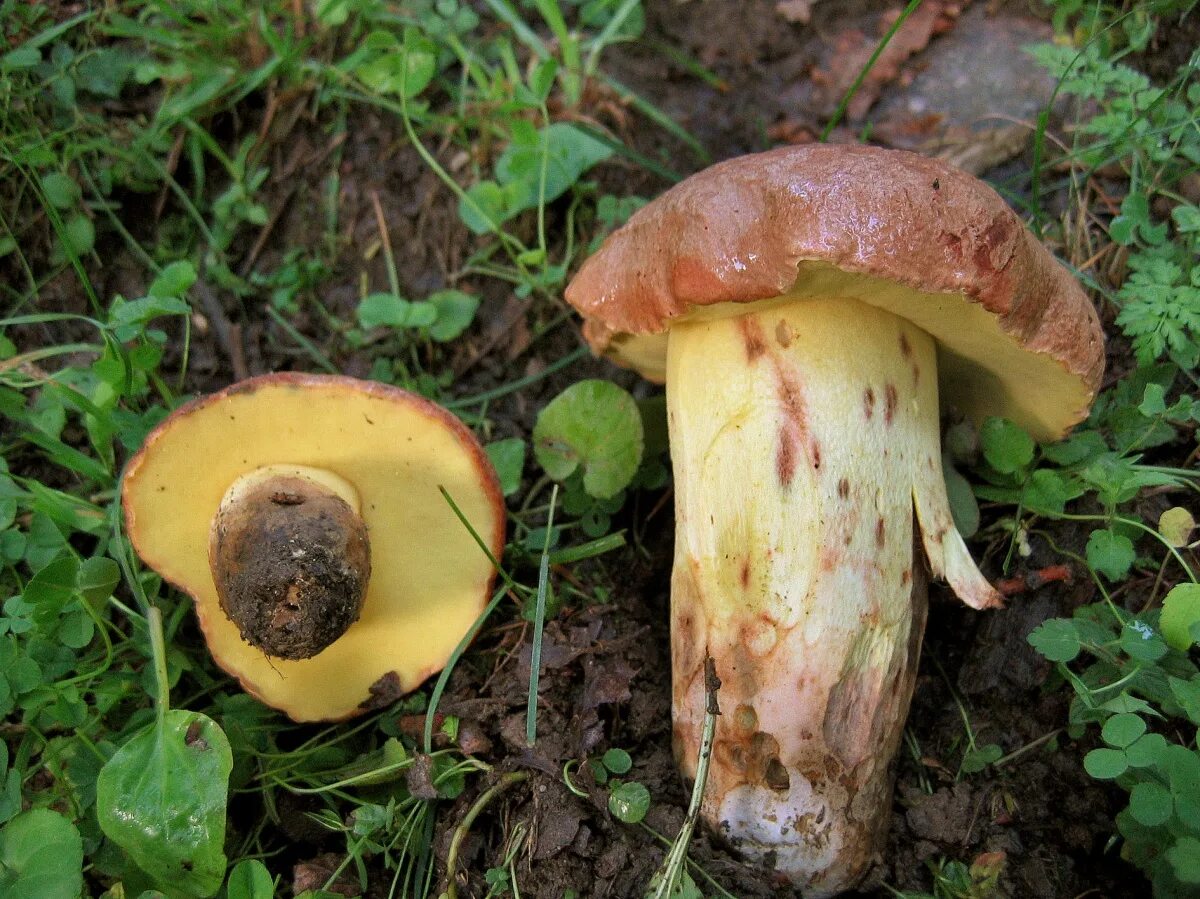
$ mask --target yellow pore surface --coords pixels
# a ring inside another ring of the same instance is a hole
[[[1049,355],[1030,352],[999,326],[999,318],[958,293],[927,293],[880,279],[843,271],[825,263],[801,262],[795,285],[787,295],[750,304],[722,304],[697,308],[674,322],[730,317],[810,298],[858,300],[910,321],[936,340],[941,400],[980,422],[988,416],[1002,416],[1017,422],[1039,441],[1059,439],[1069,425],[1085,417],[1092,395],[1080,380]],[[619,335],[608,350],[614,360],[662,383],[666,376],[667,334]]]
[[[252,389],[224,393],[177,413],[155,432],[130,467],[123,488],[128,530],[143,561],[191,596],[214,659],[261,700],[299,721],[334,720],[355,714],[376,682],[394,672],[399,691],[407,692],[440,668],[483,608],[494,570],[439,491],[442,484],[488,546],[497,552],[503,543],[503,511],[487,462],[464,427],[423,399],[376,385],[367,388],[348,378],[265,379]],[[209,527],[227,489],[244,474],[270,465],[299,465],[328,471],[350,483],[358,494],[371,545],[372,572],[361,617],[339,640],[312,659],[294,661],[270,658],[245,642],[220,608],[208,561]]]

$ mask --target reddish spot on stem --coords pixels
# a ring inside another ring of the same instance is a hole
[[[901,333],[899,337],[899,344],[902,355],[906,358],[912,358],[912,347],[905,333]]]
[[[777,476],[782,486],[789,487],[794,478],[796,465],[794,441],[789,437],[786,427],[781,429],[776,457]]]
[[[742,563],[740,571],[740,581],[743,589],[748,589],[750,581],[750,558],[747,556]]]
[[[781,419],[776,457],[777,475],[782,486],[788,487],[794,478],[798,461],[803,451],[803,446],[808,435],[807,416],[800,386],[793,373],[776,360],[777,392],[780,407]],[[810,449],[813,455],[813,466],[820,467],[819,449],[813,440]]]
[[[790,347],[795,333],[785,319],[780,319],[775,329],[775,335],[777,343],[784,348]]]
[[[883,517],[879,517],[876,524],[875,531],[875,540],[877,547],[881,548],[884,546],[886,537],[886,529]]]
[[[743,338],[747,360],[752,363],[761,357],[766,350],[766,344],[761,326],[756,319],[745,317],[738,320],[738,326]]]
[[[843,477],[838,482],[837,490],[839,498],[844,499],[848,498],[849,494],[849,483],[847,478]]]
[[[898,403],[898,396],[897,391],[894,385],[890,383],[885,387],[885,408],[884,413],[885,423],[890,426],[892,424]]]
[[[865,390],[863,396],[863,405],[865,417],[869,420],[873,417],[875,402],[875,394],[873,389],[869,385]]]

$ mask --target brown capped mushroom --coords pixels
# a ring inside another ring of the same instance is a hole
[[[458,419],[428,400],[393,387],[338,376],[277,374],[254,378],[180,407],[152,432],[126,469],[122,498],[128,534],[141,559],[190,596],[214,660],[256,697],[299,721],[342,719],[396,699],[441,668],[487,602],[495,572],[491,563],[438,490],[443,486],[495,556],[503,550],[505,510],[494,470],[475,438]]]
[[[1013,419],[1041,440],[1055,439],[1086,415],[1103,371],[1103,339],[1095,311],[1079,286],[990,187],[940,161],[875,148],[814,145],[786,148],[720,163],[684,181],[638,212],[585,263],[565,293],[582,315],[592,349],[666,384],[675,484],[677,536],[672,586],[673,711],[675,752],[686,776],[695,774],[704,709],[704,659],[713,656],[721,682],[721,708],[703,811],[708,822],[745,856],[787,876],[810,897],[834,895],[858,883],[881,848],[890,813],[893,760],[911,697],[926,614],[925,565],[973,608],[998,606],[1001,598],[978,571],[951,520],[940,463],[939,409],[944,402],[979,420],[992,414]]]

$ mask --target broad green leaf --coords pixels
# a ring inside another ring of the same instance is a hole
[[[1099,708],[1115,714],[1124,713],[1135,713],[1161,717],[1148,702],[1122,691],[1120,694],[1102,703]]]
[[[614,774],[621,775],[628,773],[632,767],[632,759],[628,752],[622,749],[614,748],[606,751],[602,757],[602,762],[606,769]]]
[[[1200,840],[1192,837],[1182,837],[1165,854],[1171,865],[1175,876],[1181,881],[1187,884],[1200,884]]]
[[[1109,530],[1100,529],[1092,531],[1087,543],[1086,554],[1089,566],[1112,581],[1122,580],[1127,574],[1135,558],[1135,551],[1131,540],[1127,537]]]
[[[247,859],[238,863],[231,871],[226,888],[227,899],[274,899],[274,880],[265,865],[257,859]]]
[[[184,259],[167,265],[154,280],[147,292],[148,296],[182,298],[197,280],[197,273],[193,265]]]
[[[637,471],[643,453],[643,427],[637,404],[627,392],[612,382],[600,380],[584,380],[569,387],[547,405],[538,416],[533,433],[535,455],[546,472],[556,480],[563,481],[581,466],[583,473],[583,486],[589,495],[602,499],[612,497],[629,484]]]
[[[954,468],[947,457],[943,456],[943,474],[952,518],[957,529],[964,538],[972,537],[978,530],[980,522],[980,513],[978,504],[970,484],[965,477]]]
[[[65,257],[76,256],[83,256],[92,250],[95,240],[95,228],[90,218],[80,213],[69,217],[64,224],[64,231],[59,235],[62,255]]]
[[[1145,768],[1158,764],[1161,760],[1163,752],[1168,745],[1166,739],[1159,733],[1147,733],[1137,739],[1124,750],[1127,763],[1134,768]]]
[[[1049,469],[1038,469],[1031,474],[1022,495],[1022,503],[1031,511],[1053,515],[1062,515],[1067,502],[1080,496],[1085,492],[1083,486],[1059,472]]]
[[[436,319],[429,327],[429,334],[436,342],[447,342],[453,340],[462,334],[470,325],[474,319],[480,302],[478,297],[458,290],[449,289],[436,292],[428,297],[426,301],[436,309]]]
[[[1173,696],[1182,708],[1185,714],[1193,724],[1200,725],[1200,676],[1194,676],[1189,680],[1185,680],[1175,677],[1167,677]]]
[[[103,833],[120,846],[153,881],[193,897],[213,896],[223,882],[226,865],[224,842],[228,781],[233,761],[228,739],[217,724],[200,713],[171,709],[160,726],[157,722],[131,739],[105,764],[97,780],[97,814]]]
[[[1114,747],[1123,749],[1127,747],[1144,734],[1147,728],[1145,723],[1138,715],[1128,714],[1113,715],[1104,725],[1101,734],[1105,742]]]
[[[520,182],[501,185],[493,180],[483,180],[473,185],[467,190],[465,198],[460,199],[458,209],[460,217],[466,226],[475,234],[484,234],[499,226],[523,210],[521,204],[526,194],[526,187]]]
[[[41,808],[24,812],[13,818],[0,832],[0,894],[12,897],[36,897],[40,899],[75,899],[81,895],[83,887],[83,847],[80,835],[74,824],[62,815],[50,809]]]
[[[1081,643],[1074,622],[1067,619],[1051,619],[1042,623],[1028,636],[1027,641],[1042,655],[1050,661],[1059,662],[1068,662],[1077,657],[1081,649]]]
[[[1129,767],[1124,752],[1116,749],[1101,748],[1090,751],[1084,758],[1084,768],[1090,776],[1096,779],[1114,779],[1124,773]]]
[[[32,68],[41,62],[41,52],[36,48],[27,44],[11,51],[0,58],[0,72],[9,72]]]
[[[1003,755],[1003,749],[998,744],[987,744],[965,752],[959,769],[964,773],[971,774],[984,770],[987,766],[999,760]]]
[[[980,430],[980,443],[985,459],[996,471],[1008,474],[1020,471],[1029,466],[1033,459],[1035,448],[1034,442],[1025,431],[1007,419],[992,417],[985,421]]]
[[[539,195],[546,204],[562,195],[591,168],[611,156],[611,148],[573,124],[560,122],[538,130],[513,126],[513,141],[496,162],[494,181],[481,182],[470,189],[467,194],[494,225],[499,225],[521,212],[539,206]],[[487,223],[469,204],[460,202],[459,211],[464,223],[475,233],[480,234],[490,230]]]
[[[539,187],[544,161],[545,165],[544,199],[547,203],[560,196],[590,168],[612,155],[611,148],[572,124],[560,122],[538,130],[533,141],[527,142],[515,140],[496,162],[496,177],[502,184],[520,182],[528,186],[527,209],[537,205]]]
[[[120,569],[116,562],[106,557],[99,556],[84,560],[79,566],[76,577],[76,588],[86,601],[93,604],[104,603],[120,581]]]
[[[177,297],[166,295],[150,295],[146,297],[131,301],[118,301],[113,303],[109,311],[109,324],[115,328],[135,326],[143,326],[155,318],[170,315],[188,315],[191,310],[187,302]]]
[[[81,191],[78,184],[68,176],[60,172],[51,172],[42,177],[41,186],[47,200],[55,207],[59,209],[69,209],[76,205],[81,197]]]
[[[635,824],[643,820],[649,808],[651,797],[649,792],[645,786],[637,782],[626,782],[615,787],[610,794],[608,804],[610,812],[617,818],[626,823]]]
[[[1161,630],[1167,643],[1175,649],[1185,651],[1196,641],[1192,631],[1200,621],[1200,584],[1184,583],[1172,588],[1164,600],[1160,623]]]
[[[1171,816],[1174,803],[1170,792],[1155,782],[1142,782],[1135,785],[1130,795],[1130,811],[1136,820],[1148,827],[1154,827],[1165,823]]]
[[[355,67],[354,74],[369,88],[377,93],[402,95],[406,98],[414,97],[424,90],[437,72],[437,47],[410,28],[406,33],[402,44],[389,32],[373,32],[368,38],[372,46],[378,49],[377,53]]]
[[[366,329],[383,326],[398,328],[411,328],[428,327],[435,322],[437,315],[436,307],[426,301],[411,302],[393,294],[377,293],[366,297],[361,301],[357,310],[357,316],[360,326]]]
[[[1136,619],[1123,627],[1120,637],[1120,646],[1130,657],[1145,662],[1153,662],[1163,657],[1168,651],[1167,643],[1147,624],[1140,620]]]
[[[522,438],[508,438],[487,444],[485,450],[497,473],[503,495],[510,496],[519,489],[526,456],[526,447]]]

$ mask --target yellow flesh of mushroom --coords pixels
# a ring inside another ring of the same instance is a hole
[[[936,349],[930,336],[904,318],[840,296],[769,304],[744,315],[679,322],[670,331],[666,369],[670,434],[675,473],[677,534],[672,587],[672,641],[676,751],[686,775],[694,776],[704,710],[704,658],[716,659],[722,709],[704,806],[705,817],[739,850],[789,876],[811,896],[832,895],[860,877],[886,826],[891,795],[890,763],[898,744],[910,698],[924,623],[924,570],[914,557],[916,517],[932,573],[948,578],[959,597],[977,608],[995,603],[996,595],[973,563],[950,517],[941,467]]]
[[[125,506],[139,555],[171,582],[190,593],[214,658],[253,694],[299,721],[332,720],[353,715],[376,694],[383,702],[412,689],[441,666],[485,605],[493,567],[437,488],[443,486],[488,547],[496,547],[503,522],[497,519],[493,496],[483,488],[480,459],[453,430],[430,417],[429,404],[348,387],[342,378],[317,386],[274,383],[230,393],[189,413],[185,421],[157,433],[152,452],[143,452],[125,477]],[[293,661],[271,658],[242,640],[236,627],[220,609],[207,555],[211,524],[227,491],[241,478],[270,466],[302,466],[309,474],[322,471],[323,482],[358,509],[367,527],[373,564],[361,617],[335,642],[313,658]]]

